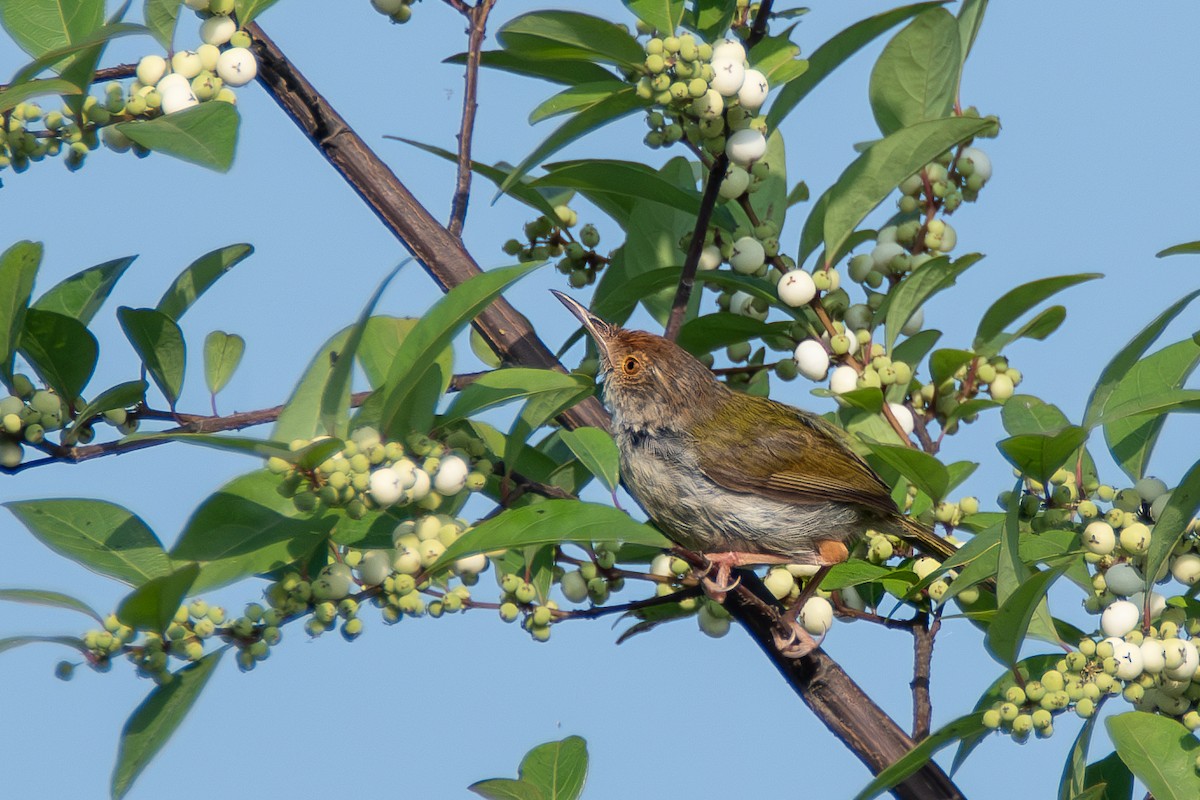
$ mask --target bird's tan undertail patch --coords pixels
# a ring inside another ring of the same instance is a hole
[[[826,566],[830,566],[844,562],[848,559],[849,553],[848,549],[844,543],[838,540],[823,540],[817,543],[817,550],[821,565]]]

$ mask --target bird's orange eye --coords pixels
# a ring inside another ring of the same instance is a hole
[[[635,374],[640,370],[641,366],[640,360],[633,356],[627,356],[623,362],[623,369],[626,374]]]

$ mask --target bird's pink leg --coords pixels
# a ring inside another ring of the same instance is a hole
[[[738,581],[729,582],[732,568],[753,565],[789,563],[788,559],[783,557],[752,553],[731,552],[705,554],[709,567],[706,575],[701,581],[707,595],[718,602],[723,602],[725,595],[738,585]],[[715,568],[715,575],[708,577],[713,574]]]

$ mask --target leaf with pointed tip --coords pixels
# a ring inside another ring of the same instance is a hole
[[[619,451],[611,435],[606,431],[593,427],[583,427],[573,430],[565,430],[561,432],[560,437],[573,453],[604,485],[610,492],[615,491],[619,483]]]
[[[545,800],[577,800],[583,790],[588,770],[588,757],[585,740],[578,736],[570,736],[562,740],[545,743],[530,750],[521,762],[519,770],[520,779],[537,787]]]
[[[547,173],[532,180],[529,185],[535,188],[556,187],[636,198],[661,203],[694,215],[699,211],[701,194],[690,187],[681,187],[678,183],[668,180],[659,172],[643,164],[616,160],[593,159],[584,161],[559,162],[545,165]]]
[[[171,441],[207,447],[223,451],[265,458],[277,457],[294,464],[302,464],[311,467],[324,461],[328,456],[344,447],[343,440],[335,438],[320,439],[299,450],[292,451],[287,443],[221,434],[178,432],[166,432],[127,435],[121,441],[128,444],[157,441]],[[313,465],[308,455],[314,451],[322,455]]]
[[[181,329],[169,316],[155,309],[144,308],[138,309],[122,306],[117,309],[118,321],[151,377],[167,400],[173,409],[182,390],[186,364],[186,350]]]
[[[1157,258],[1161,258],[1174,255],[1185,254],[1200,254],[1200,241],[1196,241],[1175,245],[1164,249],[1155,254]]]
[[[533,55],[525,55],[505,50],[492,50],[480,52],[480,66],[521,75],[540,78],[553,83],[568,85],[610,80],[614,78],[614,73],[595,63],[570,59],[548,59]],[[467,61],[467,53],[459,53],[444,59],[443,63],[465,65]]]
[[[588,108],[617,92],[628,88],[628,83],[610,78],[601,81],[572,85],[547,99],[534,108],[528,116],[528,123],[532,125],[555,116]]]
[[[1022,434],[1002,440],[997,445],[1004,457],[1023,474],[1044,482],[1076,452],[1086,442],[1089,433],[1087,429],[1077,426],[1067,426],[1057,433],[1051,434]]]
[[[973,346],[978,352],[991,355],[1000,350],[993,345],[1003,333],[1004,328],[1039,303],[1065,289],[1103,276],[1098,273],[1081,274],[1044,278],[1024,284],[1007,292],[985,311],[979,323]]]
[[[643,48],[625,27],[599,17],[572,11],[549,10],[529,12],[507,22],[497,32],[497,40],[508,50],[524,55],[535,55],[545,58],[608,62],[628,69],[641,67],[645,57]]]
[[[67,96],[78,95],[82,93],[81,88],[62,78],[48,78],[50,79],[32,80],[17,84],[11,84],[0,93],[0,113],[8,112],[18,105],[34,98],[46,95]]]
[[[227,646],[214,651],[174,673],[171,681],[154,689],[132,714],[123,729],[111,783],[111,794],[115,800],[121,800],[127,793],[138,776],[172,736],[208,682]]]
[[[30,589],[0,589],[0,601],[9,601],[72,610],[87,615],[102,625],[104,620],[99,614],[84,602],[69,595],[54,591]]]
[[[11,387],[13,363],[13,356],[17,349],[22,333],[36,274],[42,258],[43,249],[41,244],[28,241],[19,241],[0,254],[0,378]]]
[[[177,322],[192,304],[222,276],[255,251],[250,244],[234,244],[213,250],[199,257],[180,273],[159,300],[156,309]]]
[[[986,730],[982,723],[982,711],[960,717],[948,723],[913,747],[910,751],[886,768],[879,772],[869,784],[855,796],[855,800],[869,800],[881,794],[913,774],[928,762],[937,751],[953,743]]]
[[[20,47],[26,52],[35,57],[84,39],[103,24],[104,0],[21,0],[17,2],[0,3],[0,22]]]
[[[147,26],[158,42],[169,51],[173,51],[173,40],[181,5],[184,0],[144,0],[144,16]]]
[[[233,163],[240,120],[237,110],[231,104],[218,101],[206,103],[149,120],[117,123],[115,128],[142,147],[220,172],[227,172]]]
[[[936,457],[910,447],[884,444],[864,439],[864,442],[874,456],[893,468],[936,503],[944,499],[949,487],[950,476],[947,468]]]
[[[1037,572],[1031,577],[1024,579],[1016,590],[1002,602],[988,626],[985,645],[990,654],[1003,665],[1011,667],[1016,661],[1035,614],[1044,607],[1046,594],[1053,582],[1062,575],[1066,565],[1054,569]]]
[[[93,571],[137,587],[154,578],[171,573],[171,564],[159,540],[140,518],[120,506],[100,500],[63,498],[8,502],[4,504],[33,535],[57,553]]]
[[[1076,800],[1132,800],[1134,780],[1133,775],[1115,751],[1104,758],[1089,764],[1085,773],[1085,783],[1091,792],[1097,788],[1101,789],[1099,796],[1082,796]]]
[[[236,14],[239,25],[243,27],[251,22],[262,13],[270,7],[274,5],[279,0],[236,0],[235,5]]]
[[[245,349],[245,339],[239,335],[226,333],[215,329],[206,336],[204,347],[205,381],[211,394],[216,395],[226,386],[240,363]]]
[[[501,778],[496,778],[477,782],[468,786],[468,790],[489,800],[545,800],[537,787],[525,781]]]
[[[884,302],[876,312],[876,319],[883,318],[885,327],[885,347],[890,353],[904,325],[932,296],[954,285],[960,275],[983,258],[981,254],[967,254],[953,261],[945,256],[936,257],[922,264],[888,293]]]
[[[517,400],[527,400],[540,394],[553,393],[577,389],[580,385],[578,377],[553,370],[523,367],[500,368],[480,376],[461,390],[438,424],[443,426],[486,410]]]
[[[177,568],[169,574],[155,578],[138,587],[121,601],[116,610],[116,616],[124,624],[134,629],[163,632],[169,625],[199,573],[199,565],[192,563]]]
[[[94,372],[99,353],[99,345],[89,330],[75,318],[30,307],[25,317],[19,350],[45,383],[57,392],[59,396],[72,402],[78,398]]]
[[[60,282],[45,292],[32,304],[32,308],[58,313],[77,319],[85,325],[89,323],[112,291],[116,283],[138,256],[128,256],[108,261],[81,271]]]
[[[47,635],[24,635],[4,638],[0,639],[0,653],[17,647],[35,643],[48,643],[59,644],[74,648],[84,655],[89,652],[82,639],[76,637]]]
[[[357,350],[357,358],[372,387],[379,387],[385,382],[392,363],[404,340],[418,323],[418,319],[404,318],[376,315],[369,319],[362,339]],[[453,347],[447,347],[436,356],[443,382],[440,387],[440,394],[447,392],[453,373]]]
[[[1058,800],[1079,800],[1084,794],[1086,785],[1087,755],[1093,730],[1098,716],[1094,714],[1085,720],[1065,761],[1062,775],[1060,780]]]
[[[118,409],[127,409],[143,401],[148,384],[142,379],[119,384],[106,390],[89,402],[79,414],[64,436],[63,444],[73,444],[77,439],[79,430],[90,421],[107,411]]]
[[[961,62],[961,41],[958,24],[954,16],[942,7],[923,12],[892,38],[884,48],[871,73],[869,89],[870,104],[878,126],[885,136],[918,122],[946,118],[952,110]]]

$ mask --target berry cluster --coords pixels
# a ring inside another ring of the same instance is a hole
[[[578,240],[570,231],[578,222],[578,214],[566,205],[557,205],[555,209],[555,217],[542,216],[525,224],[524,231],[525,243],[515,238],[507,240],[502,249],[507,255],[514,256],[523,262],[561,258],[556,267],[559,272],[568,276],[572,288],[581,288],[594,283],[598,274],[609,262],[608,258],[599,254],[595,248],[600,244],[600,234],[592,224],[584,225],[579,231]]]
[[[403,24],[409,21],[412,15],[412,6],[415,0],[371,0],[371,4],[375,10],[387,17],[395,24]]]
[[[351,518],[359,519],[369,510],[413,505],[429,511],[440,508],[445,499],[466,491],[483,490],[492,469],[492,463],[483,457],[487,451],[483,442],[462,431],[451,433],[444,443],[419,434],[411,436],[406,443],[382,440],[375,428],[363,427],[354,431],[342,450],[332,455],[312,469],[305,469],[278,456],[268,459],[267,469],[283,478],[279,491],[293,499],[298,510],[309,512],[322,506],[343,508]],[[296,439],[289,446],[297,452],[319,440]]]
[[[61,430],[71,424],[86,403],[81,397],[74,408],[51,390],[36,390],[28,376],[18,373],[14,377],[12,390],[14,394],[0,397],[0,467],[15,468],[23,459],[23,444],[38,446],[44,442],[48,433]],[[77,424],[71,433],[70,442],[85,444],[91,442],[95,436],[94,423],[101,420],[114,426],[124,435],[137,431],[138,421],[135,415],[124,409],[112,409],[100,416]]]

